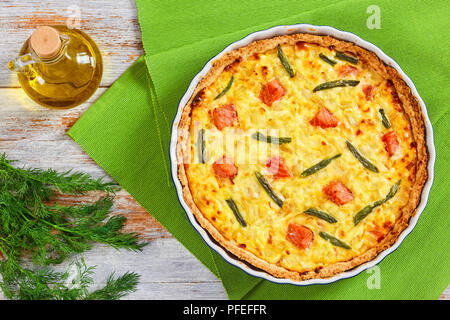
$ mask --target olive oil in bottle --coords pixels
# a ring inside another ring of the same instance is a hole
[[[96,90],[100,84],[103,70],[103,64],[101,54],[95,42],[85,33],[76,29],[71,29],[62,25],[56,26],[46,26],[36,29],[31,36],[24,44],[20,52],[20,56],[9,62],[8,66],[11,71],[17,72],[19,81],[22,87],[31,99],[43,106],[50,108],[61,109],[72,108],[86,101]]]

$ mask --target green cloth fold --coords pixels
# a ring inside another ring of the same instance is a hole
[[[450,84],[450,60],[445,53],[450,39],[448,14],[450,5],[447,1],[406,1],[396,2],[380,0],[375,4],[380,9],[381,29],[368,29],[366,21],[374,12],[369,9],[373,1],[276,1],[150,1],[138,0],[137,5],[143,43],[146,54],[135,62],[93,105],[67,133],[152,215],[208,268],[221,279],[229,297],[237,299],[436,299],[450,282],[448,265],[450,261],[448,204],[450,149],[448,137],[450,133],[450,106],[447,92]],[[318,25],[329,25],[341,30],[350,31],[380,47],[384,52],[396,60],[413,81],[426,104],[433,125],[437,152],[436,177],[427,206],[413,232],[407,237],[399,248],[380,263],[380,290],[369,286],[375,275],[364,272],[357,276],[330,284],[303,287],[275,284],[249,275],[228,263],[208,247],[190,224],[177,199],[176,191],[171,180],[169,152],[170,132],[179,101],[193,78],[208,60],[229,44],[242,38],[250,33],[277,25],[307,23]]]

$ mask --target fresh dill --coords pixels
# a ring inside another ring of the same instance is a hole
[[[120,277],[109,276],[105,288],[90,293],[86,290],[92,280],[91,277],[94,267],[87,267],[83,261],[75,263],[79,276],[79,286],[71,289],[64,284],[69,274],[52,271],[49,265],[61,263],[72,256],[90,249],[93,243],[103,243],[118,249],[122,248],[139,252],[147,243],[139,242],[137,233],[125,233],[121,232],[126,220],[122,215],[109,216],[109,211],[113,204],[114,193],[119,187],[114,183],[92,178],[87,174],[69,171],[61,172],[50,169],[46,170],[31,168],[17,168],[4,154],[0,156],[0,273],[1,277],[0,286],[5,296],[10,299],[117,299],[135,290],[139,277],[136,273],[127,273]],[[101,191],[106,194],[94,203],[66,206],[55,203],[58,195],[83,195],[91,191]],[[24,256],[30,257],[34,266],[33,270],[24,267]]]

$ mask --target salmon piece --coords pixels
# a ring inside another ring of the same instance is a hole
[[[281,99],[285,94],[285,90],[282,86],[277,79],[275,79],[265,84],[267,85],[264,85],[260,93],[260,98],[264,104],[269,105],[267,106],[272,106],[273,103]]]
[[[232,104],[227,104],[229,105],[225,105],[215,108],[213,112],[213,120],[216,127],[220,130],[221,130],[226,127],[230,127],[234,125],[234,123],[238,120],[238,116],[237,111],[234,105]]]
[[[394,155],[397,150],[398,150],[400,146],[396,132],[392,130],[383,135],[382,140],[385,144],[385,148],[389,155],[390,156]]]
[[[382,241],[385,237],[385,233],[383,231],[380,227],[376,225],[374,228],[374,229],[368,231],[376,238],[377,242],[378,242]]]
[[[308,228],[302,225],[301,225],[294,223],[290,223],[288,226],[288,231],[286,237],[287,240],[291,242],[298,247],[302,249],[306,249],[310,246],[313,241],[314,237],[314,233]]]
[[[363,85],[362,88],[362,90],[364,94],[367,101],[371,101],[373,99],[374,95],[374,87],[371,85]]]
[[[284,162],[284,159],[281,157],[276,157],[276,156],[271,158],[266,161],[266,165],[270,174],[276,179],[289,177],[292,175],[291,174],[287,166]]]
[[[314,126],[319,126],[324,129],[326,128],[335,127],[338,125],[338,121],[334,116],[327,108],[323,107],[316,113],[316,114],[314,118],[310,120],[310,124]]]
[[[357,76],[359,75],[360,71],[358,68],[350,65],[343,65],[339,67],[338,71],[338,75],[341,77],[345,77],[350,75]]]
[[[354,198],[351,190],[346,187],[341,181],[337,180],[331,182],[323,188],[323,192],[327,195],[329,199],[338,205],[342,205],[347,203],[353,200]]]
[[[224,156],[223,157],[215,161],[212,167],[216,177],[223,178],[233,178],[237,175],[238,171],[238,168],[228,157]]]

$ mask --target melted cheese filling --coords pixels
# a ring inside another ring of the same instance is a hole
[[[416,155],[410,125],[401,108],[392,97],[392,89],[384,78],[360,63],[354,66],[360,70],[358,75],[339,76],[341,66],[351,64],[334,58],[334,52],[328,48],[306,43],[303,47],[287,46],[282,47],[296,75],[291,79],[281,64],[276,49],[255,55],[224,70],[214,83],[205,89],[203,99],[192,111],[189,147],[191,158],[186,168],[189,185],[194,201],[202,213],[224,237],[266,261],[293,271],[303,272],[356,257],[377,244],[389,231],[401,214],[401,208],[407,203],[414,176],[414,163]],[[339,207],[324,195],[322,188],[332,180],[340,180],[353,192],[354,200]],[[287,227],[292,222],[304,225],[314,232],[314,239],[309,249],[301,249],[286,239]],[[213,123],[212,110],[225,104],[234,104],[238,114],[238,125],[218,130]],[[354,215],[367,205],[384,198],[398,178],[402,180],[400,188],[395,197],[377,208],[356,226],[352,223]],[[216,178],[211,164],[226,154],[238,166],[238,174],[232,181]],[[262,102],[259,96],[263,85],[277,78],[286,91],[285,96],[270,107]],[[292,175],[288,178],[273,179],[264,162],[273,155],[282,156]],[[322,129],[309,123],[321,107],[326,107],[339,121],[338,127]],[[313,93],[313,88],[322,83],[343,78],[360,80],[356,87],[334,88]],[[259,184],[254,174],[255,169],[267,178],[273,189],[285,202],[280,209]],[[346,138],[369,160],[379,168],[378,174],[364,168],[346,147]],[[279,146],[255,140],[250,136],[257,131],[273,136],[292,137],[292,142]],[[381,137],[391,129],[396,131],[400,145],[399,150],[390,158]],[[300,177],[302,172],[320,161],[339,153],[343,155],[323,169],[307,177]],[[205,128],[206,164],[198,163],[198,128]],[[309,208],[315,208],[333,215],[339,222],[332,224],[303,212]],[[351,250],[338,247],[318,236],[319,231],[324,231],[351,245]],[[247,223],[246,227],[241,226],[226,202],[228,198],[233,198]],[[362,89],[365,84],[375,86],[373,100],[367,101]],[[379,112],[380,107],[384,109],[392,125],[388,131],[382,124]],[[227,85],[232,75],[234,81],[229,91],[222,98],[214,99]],[[333,67],[319,58],[319,52],[338,62]]]

